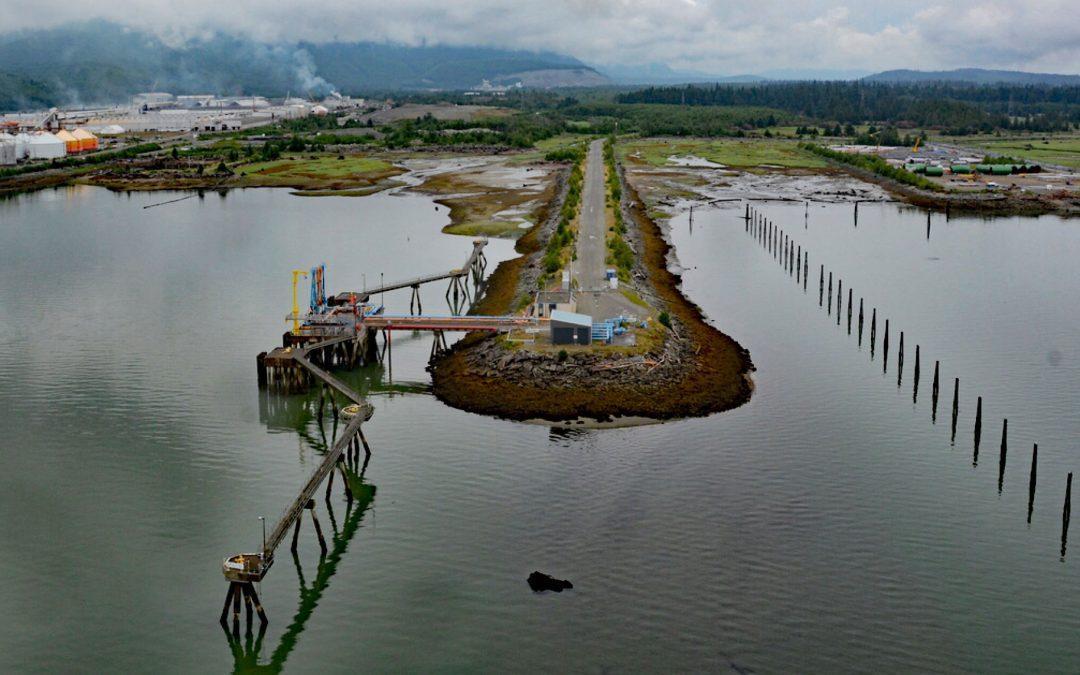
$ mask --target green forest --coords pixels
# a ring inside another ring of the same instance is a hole
[[[659,104],[683,107],[720,107],[747,106],[773,108],[825,124],[876,122],[900,126],[937,128],[954,135],[992,132],[999,129],[1049,132],[1080,127],[1080,87],[1069,86],[943,83],[891,84],[856,81],[796,82],[751,85],[730,85],[654,87],[616,94],[615,101],[625,104]]]

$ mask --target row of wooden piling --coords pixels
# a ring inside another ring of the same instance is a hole
[[[809,265],[809,252],[769,218],[747,203],[743,219],[746,233],[753,237],[795,282],[806,294],[808,287]],[[831,318],[834,311],[834,273],[819,264],[818,303]],[[1003,419],[998,461],[998,493],[1002,493],[1008,449],[1008,419]],[[1038,443],[1032,449],[1028,489],[1027,522],[1031,523],[1037,480]],[[1064,557],[1071,512],[1071,494],[1072,472],[1067,477],[1062,519],[1061,556]],[[978,395],[974,425],[973,466],[977,466],[983,425],[982,397]],[[951,413],[951,444],[955,445],[959,413],[960,380],[957,376],[954,380]],[[931,421],[936,425],[940,388],[940,361],[935,360],[931,396]],[[912,402],[917,404],[921,370],[921,347],[916,343],[913,371],[913,385]],[[878,339],[878,320],[875,306],[871,310],[869,333],[870,359],[874,360]],[[903,330],[899,332],[897,355],[897,388],[901,387],[904,367],[905,337]],[[835,308],[836,324],[841,326],[843,303],[843,280],[837,275],[835,279]],[[882,371],[888,373],[890,320],[885,318],[882,339]],[[852,334],[854,299],[853,289],[849,283],[847,300],[846,325],[848,335]],[[857,343],[862,347],[864,330],[864,298],[859,297],[857,320]]]

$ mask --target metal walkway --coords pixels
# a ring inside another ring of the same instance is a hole
[[[370,297],[386,292],[408,288],[416,288],[421,285],[445,279],[465,277],[471,271],[478,267],[486,266],[486,259],[483,254],[483,250],[487,243],[487,239],[478,239],[473,241],[473,250],[462,266],[442,273],[437,273],[389,283],[361,291],[352,291],[339,293],[331,299],[330,305],[346,305],[351,303],[354,299],[358,302],[367,302]]]

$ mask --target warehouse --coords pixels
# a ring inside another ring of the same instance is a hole
[[[16,142],[15,137],[5,133],[0,133],[0,166],[8,166],[16,164]]]
[[[66,155],[66,146],[65,142],[49,132],[41,132],[30,137],[28,145],[28,158],[32,160],[37,159],[46,159],[61,158]]]
[[[592,330],[592,316],[559,310],[555,310],[550,313],[550,322],[551,340],[553,344],[574,344],[587,345],[591,344]]]

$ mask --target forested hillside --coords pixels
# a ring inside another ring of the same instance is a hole
[[[50,29],[0,35],[0,109],[7,110],[48,105],[72,105],[123,101],[139,91],[156,90],[184,93],[287,95],[323,95],[334,89],[353,95],[372,90],[461,89],[521,73],[565,70],[594,85],[599,75],[576,59],[558,54],[473,47],[415,47],[376,43],[261,43],[242,36],[218,32],[176,45],[167,44],[153,34],[97,20]],[[565,80],[575,83],[572,75]]]

